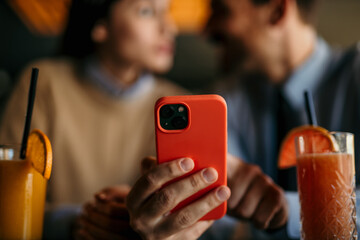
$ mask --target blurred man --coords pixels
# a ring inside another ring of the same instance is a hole
[[[319,125],[331,131],[346,131],[354,133],[356,138],[355,143],[360,144],[360,107],[360,60],[359,47],[353,47],[346,51],[334,51],[317,34],[313,24],[319,0],[212,0],[213,12],[207,27],[207,33],[217,42],[221,44],[223,52],[223,67],[234,81],[228,82],[224,94],[228,104],[229,120],[229,152],[248,163],[248,171],[239,171],[238,178],[229,180],[232,193],[229,203],[230,210],[237,218],[251,220],[254,224],[254,218],[261,205],[256,202],[249,206],[243,203],[249,201],[248,194],[244,194],[243,182],[250,178],[248,173],[257,166],[284,190],[289,209],[287,224],[283,226],[275,216],[268,225],[261,225],[264,229],[274,228],[279,230],[263,232],[261,236],[277,238],[300,238],[299,205],[296,186],[296,168],[278,171],[277,160],[279,146],[285,135],[291,128],[308,123],[306,115],[303,93],[306,89],[313,93]],[[270,197],[264,201],[270,203],[275,200]],[[360,169],[357,161],[355,169]],[[256,238],[260,232],[254,232]],[[277,194],[274,198],[283,197]],[[254,192],[261,194],[260,190]],[[271,224],[278,222],[277,226]]]

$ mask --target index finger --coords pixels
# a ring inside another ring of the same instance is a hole
[[[130,210],[138,209],[147,198],[162,187],[166,183],[174,179],[184,175],[189,172],[194,168],[194,163],[192,159],[187,158],[183,158],[161,164],[154,167],[145,173],[135,184],[127,197],[126,204]]]

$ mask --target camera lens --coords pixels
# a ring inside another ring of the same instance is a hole
[[[184,117],[179,116],[174,118],[173,119],[171,122],[174,128],[177,129],[184,129],[187,125],[188,124],[186,118]]]
[[[164,105],[166,106],[161,107],[160,112],[160,116],[163,118],[169,118],[174,114],[174,110],[168,105]]]

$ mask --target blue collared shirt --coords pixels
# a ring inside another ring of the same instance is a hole
[[[260,165],[267,174],[274,178],[277,176],[277,127],[276,118],[277,100],[275,96],[278,87],[272,85],[266,81],[259,81],[256,90],[248,90],[248,86],[241,87],[225,94],[224,95],[228,105],[228,120],[229,152],[234,155],[239,157],[248,162]],[[300,117],[300,122],[306,125],[307,121],[303,94],[305,90],[310,90],[310,92],[315,92],[320,83],[328,65],[330,54],[330,50],[327,44],[321,38],[317,42],[313,52],[306,62],[301,65],[289,78],[280,90],[286,101]],[[250,81],[249,85],[254,83]]]
[[[148,73],[144,73],[130,86],[125,86],[120,83],[115,77],[107,73],[102,70],[98,61],[95,57],[90,57],[85,60],[84,65],[84,73],[88,80],[98,88],[98,89],[103,91],[110,96],[117,98],[125,98],[129,99],[138,97],[147,92],[153,87],[155,81],[153,75]]]

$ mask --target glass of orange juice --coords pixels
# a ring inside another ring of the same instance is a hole
[[[301,207],[301,224],[302,228],[301,235],[301,239],[357,239],[356,218],[355,174],[354,155],[354,137],[352,133],[333,132],[328,134],[321,134],[317,133],[302,135],[295,139],[297,162],[297,170],[298,188]],[[328,144],[329,140],[331,144],[330,150]]]
[[[0,239],[42,239],[45,198],[47,181],[42,174],[35,170],[29,160],[19,160],[19,147],[13,146],[0,146]]]

